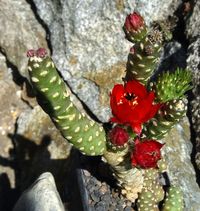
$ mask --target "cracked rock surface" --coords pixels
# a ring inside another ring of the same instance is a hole
[[[192,99],[190,103],[191,109],[191,115],[193,126],[192,124],[195,134],[195,138],[194,139],[196,146],[196,153],[195,158],[197,166],[197,167],[200,171],[200,38],[199,34],[200,26],[198,19],[199,19],[200,9],[200,3],[199,1],[195,1],[193,7],[193,12],[190,17],[187,21],[186,28],[187,35],[189,39],[188,55],[187,62],[188,68],[192,71],[193,75],[193,95]]]

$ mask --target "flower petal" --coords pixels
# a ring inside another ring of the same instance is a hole
[[[140,135],[142,131],[142,127],[141,123],[133,123],[131,126],[134,132],[138,135]]]
[[[146,89],[144,85],[143,85],[137,81],[135,80],[130,80],[132,81],[128,81],[125,85],[125,92],[132,93],[134,93],[134,95],[139,97],[140,98],[145,98],[147,95],[148,94]]]
[[[110,98],[111,96],[111,101],[113,101],[114,99],[115,103],[119,103],[121,99],[124,95],[124,86],[121,84],[116,84],[113,89]]]

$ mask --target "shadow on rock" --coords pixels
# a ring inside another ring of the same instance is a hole
[[[46,172],[50,172],[54,177],[58,191],[63,202],[66,208],[67,209],[72,206],[70,203],[73,199],[72,190],[77,187],[76,174],[77,162],[78,154],[76,150],[72,149],[69,156],[65,159],[53,159],[49,150],[50,145],[52,141],[51,137],[48,135],[43,136],[39,146],[35,142],[17,134],[9,134],[8,136],[12,139],[14,147],[10,152],[10,159],[0,156],[0,165],[12,168],[15,173],[15,188],[11,187],[7,174],[0,175],[0,210],[8,211],[12,209],[17,200],[25,189],[27,189],[42,173]],[[74,210],[71,207],[70,210]]]

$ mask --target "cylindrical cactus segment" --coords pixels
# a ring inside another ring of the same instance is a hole
[[[106,142],[104,129],[100,125],[86,117],[84,113],[80,113],[80,111],[75,107],[70,99],[69,91],[64,82],[57,71],[55,66],[51,58],[47,57],[42,58],[37,56],[33,56],[29,58],[28,68],[31,82],[33,86],[36,91],[36,96],[39,103],[43,109],[51,118],[64,137],[77,148],[83,153],[92,156],[98,155],[102,155],[106,149]]]
[[[179,189],[181,188],[175,187],[170,187],[165,200],[162,211],[183,211],[184,209],[184,205],[183,194],[181,190]]]
[[[108,162],[111,167],[114,176],[117,180],[118,185],[121,189],[121,193],[129,200],[133,202],[138,198],[138,193],[140,193],[142,189],[143,185],[143,170],[138,168],[132,168],[131,164],[130,163],[130,154],[128,144],[124,149],[116,151],[112,150],[112,151],[107,150],[104,154],[104,159]]]
[[[126,80],[130,80],[135,79],[146,85],[154,70],[159,60],[158,57],[159,57],[159,53],[161,49],[161,45],[157,43],[154,43],[156,44],[150,42],[148,37],[146,37],[146,38],[143,42],[139,43],[138,43],[131,48],[128,58],[126,70]]]
[[[154,139],[158,140],[163,138],[169,131],[182,117],[186,115],[187,107],[187,99],[185,98],[181,99],[180,99],[167,102],[158,112],[155,117],[145,124],[143,128],[143,134],[144,138],[153,139]]]
[[[158,102],[162,102],[162,103],[173,100],[179,99],[183,97],[186,91],[190,90],[192,88],[190,84],[192,77],[191,72],[184,70],[178,68],[174,73],[165,72],[158,76],[158,78],[156,82],[151,82],[150,84],[151,88],[156,94],[156,101]]]
[[[159,183],[158,180],[159,174],[159,170],[157,169],[147,169],[145,170],[144,171],[144,180],[142,192],[139,195],[139,197],[137,203],[138,211],[147,211],[145,210],[154,211],[159,211],[158,205],[160,201],[162,201],[164,197],[164,191],[162,187]]]

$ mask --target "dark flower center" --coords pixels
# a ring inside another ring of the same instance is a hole
[[[133,93],[127,93],[126,92],[125,97],[128,101],[130,106],[133,108],[137,105],[138,105],[138,99],[137,101],[138,97]]]
[[[131,93],[126,93],[125,98],[130,101],[134,100],[136,98],[135,94]]]

